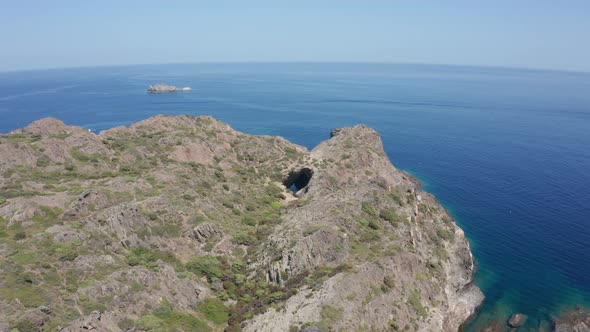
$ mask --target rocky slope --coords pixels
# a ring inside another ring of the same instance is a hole
[[[376,132],[362,125],[334,131],[329,138],[311,151],[277,137],[245,135],[209,117],[157,116],[127,127],[119,127],[96,134],[46,118],[0,138],[0,325],[0,330],[127,331],[240,331],[368,331],[373,330],[456,331],[483,300],[481,293],[471,282],[474,266],[467,240],[458,227],[431,195],[421,191],[416,181],[390,164]]]

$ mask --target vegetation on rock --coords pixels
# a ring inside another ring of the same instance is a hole
[[[0,138],[0,194],[0,321],[21,331],[53,330],[76,331],[91,328],[106,330],[182,331],[299,330],[314,327],[326,330],[382,330],[394,327],[409,330],[454,330],[471,314],[481,299],[478,289],[469,286],[474,266],[467,243],[459,229],[433,197],[421,192],[415,181],[392,166],[383,151],[378,135],[364,125],[333,131],[332,138],[310,151],[278,137],[245,135],[209,117],[157,116],[127,127],[118,127],[96,134],[46,118]],[[300,185],[296,198],[284,185],[292,182]]]

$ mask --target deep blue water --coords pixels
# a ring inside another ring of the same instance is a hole
[[[523,70],[446,66],[329,64],[245,64],[241,65],[186,65],[121,67],[0,73],[0,132],[7,132],[43,117],[52,116],[74,124],[97,130],[134,122],[155,114],[209,114],[247,133],[279,135],[310,148],[328,137],[331,129],[363,122],[380,132],[386,151],[396,166],[410,172],[423,181],[425,189],[435,194],[457,219],[471,241],[478,266],[476,281],[488,298],[471,329],[476,330],[488,319],[505,320],[510,313],[517,311],[530,314],[529,327],[538,327],[544,319],[564,307],[590,304],[590,197],[590,74]],[[194,88],[191,93],[152,95],[144,93],[146,86],[161,81]]]

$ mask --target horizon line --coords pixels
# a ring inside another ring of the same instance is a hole
[[[250,64],[254,65],[275,64],[334,64],[367,65],[378,65],[423,66],[457,67],[470,68],[482,68],[487,69],[510,70],[532,71],[551,72],[557,72],[573,74],[590,74],[590,70],[557,69],[553,68],[529,67],[507,66],[483,64],[463,64],[447,63],[393,62],[378,61],[374,62],[368,61],[286,61],[272,61],[247,60],[243,61],[212,61],[190,62],[174,62],[152,63],[124,64],[85,65],[67,67],[45,67],[4,70],[0,68],[0,74],[51,71],[85,69],[93,69],[123,67],[152,66],[196,65],[245,65]]]

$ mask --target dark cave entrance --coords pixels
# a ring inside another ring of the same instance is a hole
[[[284,180],[283,183],[288,189],[292,191],[295,196],[298,196],[298,192],[300,195],[300,191],[304,189],[304,192],[307,192],[307,187],[313,175],[313,171],[309,168],[303,168],[299,170],[294,170],[290,172]]]

